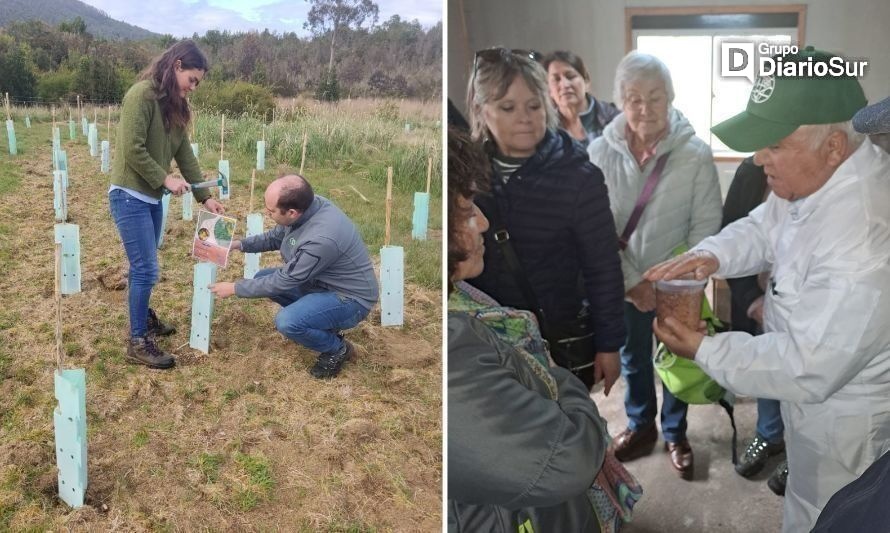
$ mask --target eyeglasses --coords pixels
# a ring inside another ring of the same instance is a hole
[[[474,82],[480,65],[480,60],[492,63],[500,61],[510,62],[514,60],[514,56],[525,58],[536,62],[541,59],[542,54],[534,50],[518,49],[509,49],[501,47],[495,47],[477,51],[475,54],[471,79],[471,87]]]

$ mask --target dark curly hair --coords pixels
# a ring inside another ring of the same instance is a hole
[[[458,204],[458,198],[472,199],[477,192],[487,192],[490,173],[490,163],[480,143],[472,141],[468,133],[456,127],[448,126],[448,169],[447,190],[448,194],[447,209],[447,233],[449,293],[452,288],[450,280],[455,272],[457,264],[469,258],[467,251],[461,248],[458,241],[458,228],[462,226],[472,212]]]
[[[150,65],[139,75],[141,80],[151,80],[159,95],[165,96],[158,99],[162,114],[165,129],[168,133],[173,126],[185,130],[191,118],[188,101],[180,96],[177,84],[175,67],[177,61],[181,61],[181,68],[185,70],[194,69],[202,70],[206,73],[209,69],[209,64],[206,57],[192,40],[184,39],[172,45],[162,54],[154,59]]]

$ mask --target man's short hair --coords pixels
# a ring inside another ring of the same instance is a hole
[[[305,177],[299,175],[295,175],[298,179],[299,184],[295,186],[290,184],[284,185],[281,189],[276,207],[283,212],[292,209],[302,212],[306,211],[310,207],[314,200],[314,192],[311,185]]]

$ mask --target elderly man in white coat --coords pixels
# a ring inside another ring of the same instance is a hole
[[[655,334],[675,353],[695,360],[710,376],[737,394],[780,400],[786,435],[789,471],[783,520],[783,532],[810,531],[827,500],[890,448],[890,180],[890,156],[853,130],[850,120],[867,102],[855,78],[807,77],[760,77],[754,87],[746,111],[711,129],[729,146],[739,151],[755,151],[755,163],[763,166],[773,191],[764,204],[681,256],[652,267],[645,275],[648,280],[672,279],[692,272],[699,280],[711,275],[730,278],[772,271],[764,307],[765,334],[755,337],[741,331],[707,337],[669,318],[654,325]],[[835,57],[809,48],[783,60],[824,63]]]

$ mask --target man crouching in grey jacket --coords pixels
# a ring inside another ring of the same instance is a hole
[[[279,249],[284,263],[281,267],[261,269],[253,279],[213,283],[209,289],[221,299],[233,295],[246,298],[267,297],[282,306],[275,319],[276,329],[293,341],[319,353],[317,362],[309,371],[315,378],[333,378],[339,373],[343,365],[354,353],[354,348],[339,331],[354,327],[365,318],[378,299],[378,285],[366,246],[352,221],[336,206],[325,198],[315,195],[309,182],[300,175],[287,175],[274,180],[267,188],[264,196],[266,213],[278,226],[264,233],[232,242],[232,248],[247,253],[257,253]]]

